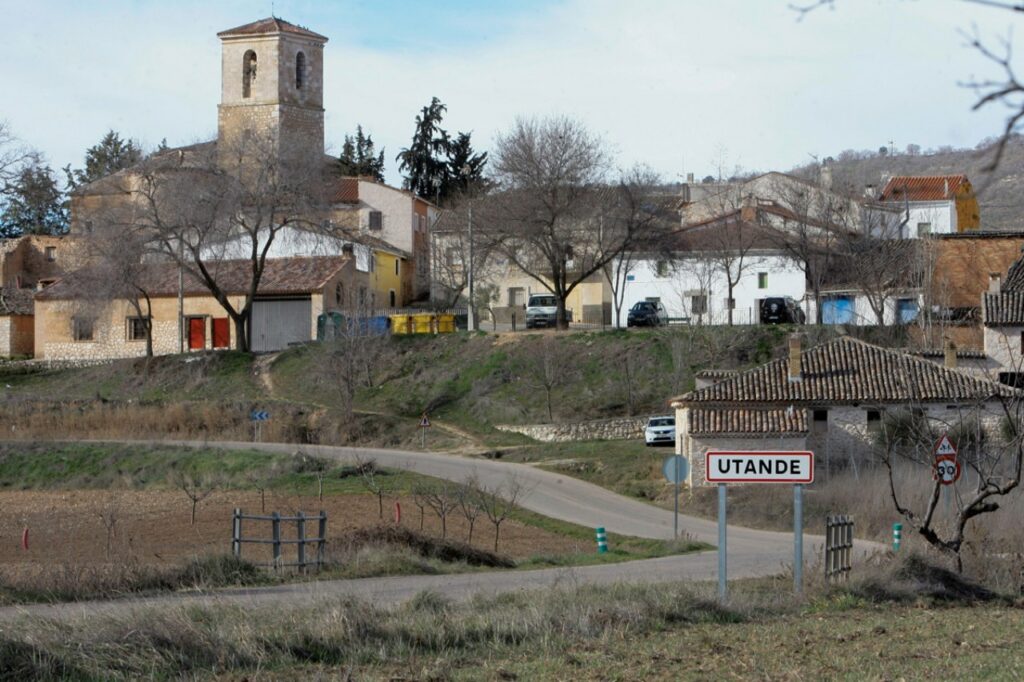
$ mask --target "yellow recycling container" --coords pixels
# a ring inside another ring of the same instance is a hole
[[[413,315],[397,314],[390,315],[391,331],[393,335],[399,335],[412,334],[417,332],[416,326],[416,322]]]
[[[415,323],[415,333],[424,334],[433,333],[434,329],[433,322],[434,315],[430,313],[418,313],[413,316]]]
[[[439,333],[455,333],[455,316],[452,314],[441,314],[436,317],[438,318],[437,327]]]

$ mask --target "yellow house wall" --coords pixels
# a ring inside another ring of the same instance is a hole
[[[978,230],[980,226],[980,208],[972,186],[969,182],[964,182],[957,191],[955,201],[957,220],[957,231],[960,232]]]
[[[408,266],[399,256],[381,251],[374,251],[375,267],[371,277],[372,288],[375,294],[376,303],[379,308],[389,306],[389,292],[394,290],[396,302],[395,306],[400,307],[406,304],[402,286],[403,272]],[[396,274],[396,263],[398,267],[398,274]]]

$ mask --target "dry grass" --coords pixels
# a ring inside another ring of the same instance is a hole
[[[814,679],[853,674],[863,646],[872,653],[862,664],[902,676],[946,671],[948,677],[1014,663],[1020,671],[1020,634],[1024,611],[916,558],[879,569],[879,579],[898,577],[899,588],[833,590],[812,594],[808,602],[780,596],[769,580],[737,585],[727,607],[713,601],[711,586],[684,585],[584,587],[502,595],[455,604],[435,594],[423,593],[398,608],[385,608],[354,599],[326,599],[314,609],[166,608],[62,624],[44,619],[24,619],[0,638],[0,678],[95,677],[105,679],[161,678],[241,674],[283,679],[328,674],[366,678],[462,679],[498,678],[553,679],[718,676],[784,675]],[[946,604],[939,619],[928,610],[937,599]],[[956,651],[944,650],[950,632],[957,635]],[[988,599],[984,607],[949,609],[950,604],[975,604]]]

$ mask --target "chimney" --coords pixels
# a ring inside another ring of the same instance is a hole
[[[949,181],[947,177],[945,180],[944,178],[944,198],[948,198],[949,196]]]
[[[997,272],[995,273],[989,273],[989,283],[988,294],[999,294],[1001,290],[1001,274]]]
[[[944,365],[946,368],[955,369],[957,365],[957,358],[956,345],[947,337],[944,350]]]
[[[832,168],[828,165],[823,165],[820,171],[820,184],[823,189],[830,190],[832,189]]]
[[[872,200],[876,198],[875,193],[875,185],[871,184],[866,184],[864,190],[864,197],[868,199],[872,199]]]
[[[883,171],[880,175],[880,183],[883,188],[888,184],[892,177],[892,173],[887,171]]]
[[[801,340],[799,334],[792,334],[789,339],[789,365],[788,378],[789,382],[798,382],[802,380],[801,353]]]

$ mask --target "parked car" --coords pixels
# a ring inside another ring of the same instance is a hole
[[[645,445],[649,447],[658,444],[671,445],[675,443],[675,417],[670,415],[650,417],[645,428]]]
[[[552,294],[531,294],[528,300],[526,311],[526,329],[541,327],[555,327],[557,324],[557,304],[556,297]]]
[[[636,303],[629,311],[627,317],[627,327],[642,326],[658,326],[668,324],[668,317],[666,309],[660,301],[641,301]]]
[[[796,301],[790,297],[773,297],[762,299],[760,310],[761,322],[767,324],[804,324],[806,319],[805,313]]]

